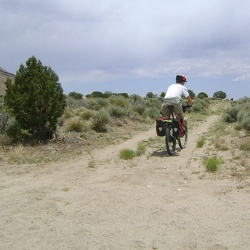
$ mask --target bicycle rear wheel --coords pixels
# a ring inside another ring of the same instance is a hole
[[[175,154],[176,144],[176,137],[174,136],[173,135],[174,132],[172,126],[168,126],[166,129],[166,138],[165,136],[166,142],[166,148],[169,155],[171,156]]]
[[[178,142],[181,149],[182,149],[186,148],[188,139],[188,130],[187,126],[184,126],[184,134],[183,136],[178,138]]]

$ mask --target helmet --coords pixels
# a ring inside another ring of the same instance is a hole
[[[176,82],[178,83],[187,82],[186,77],[182,75],[177,75],[176,78]]]

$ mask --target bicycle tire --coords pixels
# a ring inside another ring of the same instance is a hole
[[[182,149],[186,148],[188,140],[188,130],[187,126],[184,126],[185,134],[184,133],[183,137],[179,137],[178,140],[179,145],[181,149]]]
[[[171,156],[175,154],[176,144],[176,138],[177,137],[173,136],[173,131],[174,133],[172,126],[167,126],[166,131],[166,135],[165,139],[166,141],[166,145],[167,153]]]

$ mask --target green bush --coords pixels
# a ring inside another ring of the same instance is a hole
[[[9,132],[9,136],[16,139],[19,138],[21,131],[25,131],[24,135],[20,138],[26,138],[35,142],[46,141],[52,138],[56,128],[58,118],[63,114],[66,103],[66,99],[63,94],[63,90],[59,81],[59,79],[55,72],[49,67],[43,66],[42,63],[33,56],[27,60],[26,65],[27,66],[21,65],[15,76],[14,83],[8,78],[5,83],[6,87],[6,93],[4,97],[4,103],[10,112],[15,118],[15,124]],[[20,131],[15,129],[19,126]],[[17,135],[13,134],[17,132]]]
[[[119,106],[114,106],[112,105],[109,109],[110,116],[113,117],[119,118],[124,117],[126,116],[126,112],[125,112],[124,108],[123,108]]]
[[[197,96],[197,98],[201,99],[208,98],[208,95],[206,93],[202,92],[200,92]]]
[[[145,114],[146,115],[152,119],[156,119],[159,115],[160,110],[158,108],[154,107],[150,107],[146,109]]]
[[[240,144],[240,150],[249,151],[250,151],[250,140],[248,140]]]
[[[195,99],[195,100],[192,107],[192,111],[199,113],[206,114],[207,111],[210,103],[210,100],[208,98],[200,99],[199,98]]]
[[[131,159],[135,156],[135,152],[133,150],[129,149],[122,149],[121,151],[120,149],[119,155],[120,153],[120,158],[126,160]]]
[[[77,132],[79,133],[84,131],[84,125],[81,121],[77,120],[76,120],[69,122],[69,124],[67,126],[67,127],[66,131],[73,132],[71,131]]]
[[[250,111],[247,113],[246,113],[241,122],[242,125],[242,129],[243,128],[246,130],[250,131]]]
[[[92,111],[90,110],[83,110],[82,112],[81,110],[80,117],[85,120],[89,120],[90,118],[94,116]]]
[[[238,107],[232,107],[228,108],[225,112],[224,117],[224,121],[230,123],[235,122],[237,121]]]
[[[113,95],[108,98],[108,99],[111,105],[112,104],[113,106],[124,107],[128,107],[130,103],[129,104],[129,100],[125,98],[126,97],[120,95],[116,96],[117,95]]]
[[[76,100],[81,100],[83,97],[84,96],[80,93],[75,92],[71,92],[67,95],[69,96]]]
[[[107,107],[109,103],[107,99],[105,98],[88,98],[84,101],[85,103],[86,108],[89,108],[87,109],[98,111],[103,108]]]
[[[197,148],[202,148],[204,146],[205,142],[205,138],[203,137],[202,137],[198,139],[197,142]]]
[[[139,106],[134,106],[134,111],[141,115],[143,115],[146,109],[147,108],[143,105],[137,105]]]
[[[137,149],[135,153],[136,156],[139,156],[145,153],[146,151],[146,147],[143,142],[139,142],[137,146]]]
[[[203,164],[204,164],[207,171],[209,172],[213,172],[217,170],[220,163],[220,160],[215,156],[213,157],[208,158],[210,157],[208,157],[204,158]]]
[[[92,125],[92,129],[96,131],[97,132],[106,132],[107,130],[107,126],[109,122],[110,117],[109,113],[105,110],[101,110],[99,111],[95,114],[94,119]]]

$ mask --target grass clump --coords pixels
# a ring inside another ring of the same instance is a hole
[[[204,158],[204,159],[203,163],[205,167],[208,172],[213,172],[217,171],[218,167],[220,163],[220,160],[215,156],[213,157],[208,157]]]
[[[146,147],[143,142],[139,142],[137,148],[136,153],[135,151],[136,156],[139,156],[145,153],[146,151]]]
[[[205,138],[203,137],[202,137],[198,139],[197,142],[197,148],[202,148],[204,146],[205,142]]]
[[[72,131],[79,133],[84,131],[84,126],[82,122],[78,120],[73,120],[75,121],[71,121],[68,125],[66,130],[69,132],[74,132]]]
[[[132,159],[135,155],[135,152],[133,150],[129,149],[123,149],[121,150],[120,151],[120,158],[126,160]]]
[[[246,140],[246,141],[240,144],[240,150],[246,151],[250,151],[250,140]]]
[[[146,151],[146,147],[144,143],[143,142],[139,142],[137,146],[137,149],[135,151],[130,149],[124,149],[120,150],[120,158],[123,159],[127,160],[130,159],[134,158],[135,156],[139,156],[145,153]]]

